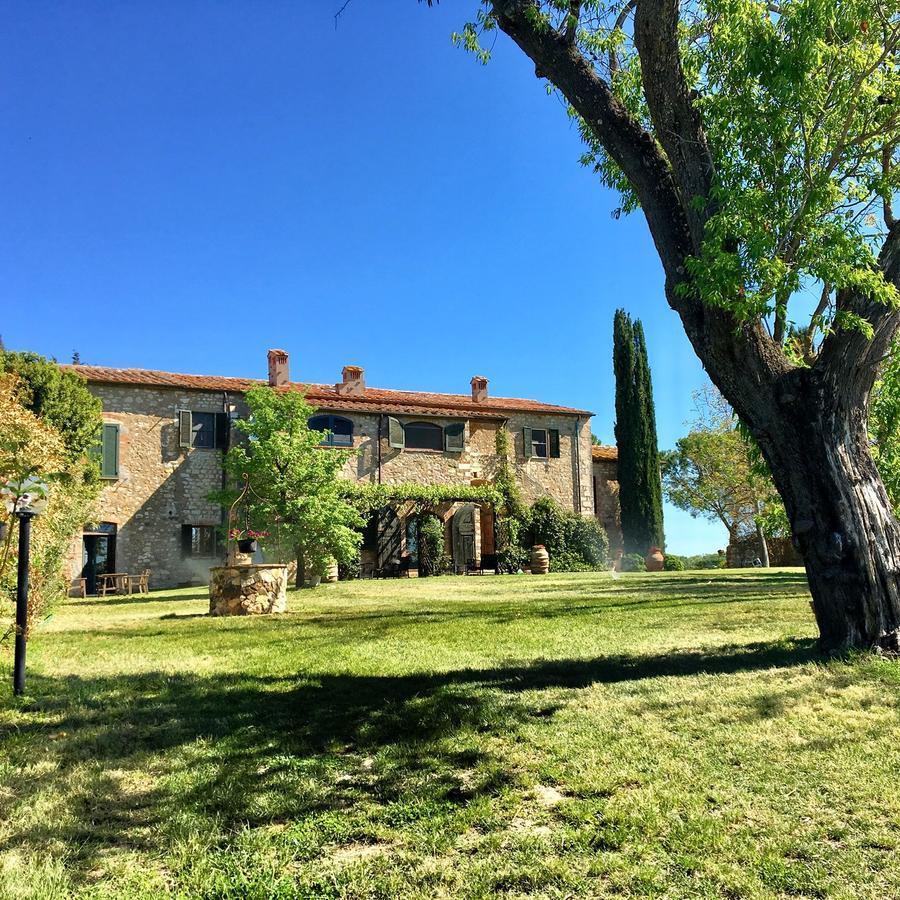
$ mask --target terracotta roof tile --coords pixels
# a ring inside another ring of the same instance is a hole
[[[592,459],[596,461],[604,460],[611,461],[617,461],[618,457],[617,447],[604,445],[594,445],[592,448]]]
[[[367,386],[363,397],[341,397],[333,385],[294,383],[286,389],[303,390],[311,403],[323,409],[362,412],[389,412],[414,415],[461,416],[480,418],[500,418],[515,412],[536,412],[548,414],[591,416],[589,411],[543,403],[528,399],[491,397],[476,403],[467,395],[380,389]],[[124,369],[83,365],[70,365],[62,367],[80,375],[90,382],[101,384],[129,384],[137,386],[163,387],[211,391],[243,392],[254,386],[267,384],[264,380],[182,374],[142,369]]]

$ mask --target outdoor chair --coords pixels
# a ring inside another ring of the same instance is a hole
[[[133,593],[145,594],[149,594],[149,583],[150,569],[144,569],[140,575],[132,575],[127,578],[127,585],[129,595]]]
[[[85,600],[87,596],[87,579],[84,577],[76,577],[71,581],[68,593],[70,597],[80,597]]]

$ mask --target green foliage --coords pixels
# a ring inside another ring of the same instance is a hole
[[[69,371],[64,371],[54,362],[31,352],[0,351],[0,372],[14,373],[18,378],[18,394],[20,402],[40,419],[58,431],[71,458],[76,458],[91,451],[98,444],[102,419],[102,402],[90,393],[83,378]]]
[[[642,572],[646,571],[646,562],[644,557],[639,553],[629,553],[622,556],[621,561],[621,571],[626,572]]]
[[[604,530],[595,519],[588,519],[571,512],[564,512],[552,498],[544,497],[535,501],[531,508],[527,521],[523,521],[519,537],[526,537],[527,543],[523,548],[527,555],[534,544],[543,544],[549,553],[551,571],[589,571],[605,567],[608,554],[608,540]]]
[[[297,558],[299,571],[321,572],[331,556],[344,563],[354,559],[361,540],[362,517],[346,499],[345,482],[339,480],[338,473],[352,452],[320,448],[321,432],[308,429],[308,420],[315,411],[298,391],[279,392],[263,385],[250,389],[244,396],[250,412],[249,418],[235,423],[248,440],[231,447],[225,456],[225,469],[232,483],[238,484],[244,472],[249,475],[251,488],[245,511],[252,528],[270,532],[271,539],[266,546],[282,559]]]
[[[872,444],[872,453],[896,515],[900,516],[900,346],[895,342],[891,352],[885,362],[873,392],[870,405],[869,428]]]
[[[726,567],[726,559],[724,554],[712,553],[704,554],[689,556],[685,558],[685,563],[686,569],[691,570],[721,569]]]
[[[363,514],[371,513],[389,505],[406,502],[412,505],[412,512],[428,511],[446,503],[459,502],[486,503],[500,503],[501,496],[493,485],[472,485],[468,483],[448,484],[424,484],[413,482],[389,484],[360,483],[345,481],[340,484],[340,493]]]
[[[684,558],[671,554],[665,556],[664,563],[664,571],[684,571],[686,568],[686,564]]]
[[[664,547],[662,496],[652,385],[643,330],[640,321],[633,322],[623,310],[617,310],[614,319],[614,338],[613,363],[616,381],[615,409],[616,413],[615,433],[618,450],[619,497],[624,545],[627,552],[646,553],[651,546]]]
[[[84,452],[77,454],[67,445],[61,432],[26,406],[21,397],[33,403],[33,395],[14,373],[0,374],[0,483],[35,475],[46,481],[49,487],[49,501],[46,511],[32,522],[32,530],[28,627],[52,603],[66,595],[65,564],[72,540],[92,516],[99,485],[95,467]],[[0,546],[0,608],[4,617],[12,618],[15,598],[17,560],[16,531],[18,520],[1,509],[0,518],[7,525],[5,541]]]
[[[442,574],[446,567],[447,561],[445,551],[444,526],[441,520],[435,515],[426,514],[419,519],[418,528],[418,545],[419,565],[418,570],[420,577]]]

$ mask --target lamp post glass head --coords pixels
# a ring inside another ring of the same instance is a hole
[[[8,481],[0,487],[0,497],[7,512],[19,515],[39,515],[45,511],[49,497],[49,488],[47,484],[36,476],[28,476],[17,480],[13,479]]]

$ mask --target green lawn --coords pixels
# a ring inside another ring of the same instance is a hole
[[[8,640],[0,702],[0,897],[574,897],[900,897],[900,667],[889,660],[819,661],[803,573],[755,571],[612,576],[601,574],[349,582],[289,595],[289,614],[272,618],[209,619],[201,589],[91,602],[72,600],[57,608],[29,645],[29,696],[16,703],[10,694]]]

